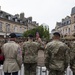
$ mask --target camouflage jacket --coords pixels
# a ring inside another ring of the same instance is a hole
[[[45,51],[46,49],[46,53],[45,64],[48,69],[59,70],[63,70],[68,66],[69,60],[70,59],[69,56],[69,49],[67,45],[57,40],[52,40],[54,41],[50,42],[46,45]]]
[[[40,45],[36,42],[26,41],[28,42],[24,42],[23,47],[22,56],[23,54],[23,59],[24,63],[36,63],[37,61],[38,49],[39,51]]]
[[[70,52],[70,68],[73,70],[75,70],[75,40],[73,43],[72,41]]]

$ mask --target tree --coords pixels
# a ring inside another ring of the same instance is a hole
[[[49,40],[50,36],[49,32],[49,28],[48,30],[45,26],[45,28],[41,25],[39,26],[38,27],[27,31],[23,33],[24,38],[25,37],[28,37],[29,34],[31,34],[35,37],[36,36],[36,32],[39,32],[41,38],[47,40]]]

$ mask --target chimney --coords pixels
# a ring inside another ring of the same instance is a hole
[[[24,13],[20,13],[20,19],[22,19],[23,21],[24,17]]]
[[[0,9],[1,11],[1,7],[0,5]]]
[[[30,21],[32,21],[32,17],[28,17]]]

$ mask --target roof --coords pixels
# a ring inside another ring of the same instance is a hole
[[[71,15],[74,15],[75,13],[75,7],[73,7],[71,11]]]
[[[17,23],[25,25],[27,25],[27,23],[29,23],[33,24],[34,21],[32,21],[32,17],[26,18],[24,16],[24,19],[22,19],[16,16],[17,15],[12,15],[4,11],[0,10],[0,18],[4,19]],[[37,24],[35,21],[35,26]],[[10,20],[9,18],[10,16]],[[16,21],[16,19],[17,19],[17,20]]]

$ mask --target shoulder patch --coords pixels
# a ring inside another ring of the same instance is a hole
[[[19,55],[22,55],[22,52],[20,47],[18,47],[18,51],[17,49]]]

